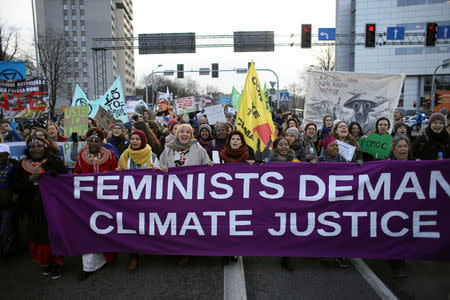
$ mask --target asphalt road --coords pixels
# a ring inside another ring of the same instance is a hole
[[[64,274],[61,278],[54,280],[47,276],[43,276],[38,265],[32,261],[26,250],[18,254],[0,261],[0,299],[225,299],[374,299],[380,299],[377,292],[353,265],[346,269],[339,268],[333,259],[301,258],[292,258],[296,270],[290,272],[282,268],[278,257],[243,257],[243,273],[231,276],[242,284],[224,279],[224,265],[221,257],[191,257],[186,267],[177,266],[178,257],[143,255],[138,271],[134,274],[127,273],[128,254],[120,254],[117,262],[102,269],[84,282],[77,281],[76,275],[81,269],[81,257],[66,257]],[[365,260],[375,273],[399,299],[449,299],[450,287],[450,262],[408,261],[406,268],[410,277],[403,279],[391,279],[389,266],[385,261],[375,260]],[[231,263],[225,267],[233,271],[239,263]]]

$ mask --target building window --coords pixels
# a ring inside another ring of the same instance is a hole
[[[64,30],[67,31],[69,31],[69,27],[67,24],[65,27],[64,25]]]
[[[75,21],[76,19],[76,15],[72,15],[72,20]]]
[[[77,36],[75,36],[77,35],[73,36],[73,41],[76,42],[77,40]]]
[[[75,62],[79,62],[79,57],[77,56],[75,56],[74,59]]]
[[[68,9],[68,5],[66,4],[64,4],[63,7],[64,10],[67,10]]]
[[[81,4],[81,1],[80,3],[80,10],[84,9],[84,4]]]
[[[81,39],[82,41],[86,41],[86,37],[84,36],[82,36]]]
[[[82,14],[80,18],[82,19],[80,20],[85,20],[85,16],[83,15]]]
[[[72,28],[73,31],[77,31],[77,26],[75,25],[73,25]]]
[[[72,4],[71,6],[72,10],[75,10],[76,9],[76,5]]]
[[[81,27],[82,32],[83,31],[85,31],[85,26],[83,24]]]
[[[82,47],[82,52],[86,52],[86,47]]]
[[[68,20],[68,15],[65,15],[63,16],[64,20]]]

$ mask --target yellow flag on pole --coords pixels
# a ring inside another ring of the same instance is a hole
[[[268,156],[272,143],[276,137],[275,130],[271,114],[267,108],[264,92],[259,82],[254,63],[252,62],[249,68],[241,98],[236,120],[236,129],[243,133],[247,145],[255,150],[255,158],[259,159],[263,159]]]

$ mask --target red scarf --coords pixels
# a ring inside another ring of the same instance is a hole
[[[230,147],[226,147],[225,149],[220,152],[220,157],[223,161],[227,163],[238,162],[244,162],[248,160],[249,156],[248,148],[245,145],[238,149],[231,149]]]

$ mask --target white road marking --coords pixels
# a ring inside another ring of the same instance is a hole
[[[247,300],[246,294],[245,277],[244,272],[243,261],[243,257],[239,256],[238,262],[234,262],[230,261],[229,264],[224,266],[224,300]]]
[[[367,265],[362,259],[356,258],[350,258],[350,260],[355,267],[360,273],[363,277],[371,286],[374,290],[380,297],[382,299],[394,299],[399,300],[393,293],[375,274]]]

